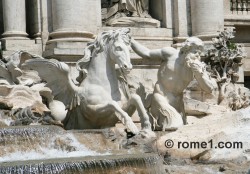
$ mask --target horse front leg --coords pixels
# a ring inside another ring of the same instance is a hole
[[[100,113],[100,114],[108,111],[112,111],[118,113],[116,114],[115,114],[118,118],[132,133],[137,134],[139,132],[137,127],[136,126],[133,122],[130,116],[124,111],[122,109],[116,101],[111,101],[104,104],[91,105],[87,105],[88,109],[90,109],[95,112]]]
[[[141,99],[139,95],[135,94],[131,94],[131,97],[128,102],[128,106],[132,105],[135,106],[138,112],[140,119],[142,129],[152,130],[151,129],[151,124],[149,120],[149,117],[146,111],[146,109],[145,109]]]

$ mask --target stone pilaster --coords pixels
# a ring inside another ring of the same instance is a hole
[[[7,38],[19,39],[23,39],[27,37],[28,36],[26,32],[26,19],[25,4],[25,0],[2,0],[3,6],[4,26],[4,32],[2,35],[2,37]]]
[[[174,34],[175,38],[174,38],[177,43],[186,40],[188,36],[188,17],[187,8],[187,4],[186,0],[175,0],[174,3],[174,28],[175,26]]]
[[[224,11],[223,0],[192,0],[190,1],[191,5],[191,11],[192,31],[192,35],[200,38],[203,40],[211,40],[211,38],[217,35],[218,35],[218,31],[223,31],[224,29]]]
[[[52,26],[53,30],[49,35],[50,39],[47,43],[44,54],[45,57],[61,57],[59,58],[66,57],[81,57],[83,54],[83,49],[86,45],[86,43],[90,41],[97,32],[98,28],[101,27],[101,0],[52,0]]]
[[[190,17],[190,0],[175,0],[174,2],[173,0],[174,24],[174,39],[175,43],[173,46],[178,49],[181,47],[182,47],[182,42],[184,42],[190,35],[191,26]]]

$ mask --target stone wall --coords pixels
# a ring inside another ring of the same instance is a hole
[[[244,75],[246,76],[250,76],[250,59],[249,61],[250,55],[250,36],[248,30],[249,32],[250,22],[250,13],[246,11],[235,11],[237,10],[232,11],[230,8],[230,1],[226,0],[224,0],[224,16],[225,26],[235,27],[236,34],[235,41],[235,42],[240,43],[243,45],[247,54],[247,59],[244,60],[244,65],[243,63],[244,71]]]

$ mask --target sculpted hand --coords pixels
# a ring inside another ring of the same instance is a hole
[[[197,60],[193,60],[189,61],[189,65],[193,72],[196,73],[203,73],[205,69],[205,64],[196,59]]]
[[[216,81],[211,78],[209,73],[206,69],[206,65],[205,63],[198,60],[195,60],[191,63],[189,63],[189,66],[192,70],[193,74],[195,78],[198,81],[200,88],[208,93],[212,93],[213,90],[217,88],[217,84]]]

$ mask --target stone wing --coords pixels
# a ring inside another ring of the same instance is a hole
[[[14,84],[10,73],[6,67],[2,64],[1,65],[1,61],[0,63],[0,84],[12,84],[10,85]],[[6,83],[3,82],[3,80],[1,80],[2,79],[6,80]]]
[[[24,68],[28,68],[37,71],[40,77],[47,82],[46,86],[50,88],[54,97],[54,99],[58,100],[64,103],[65,106],[70,110],[78,105],[80,105],[80,97],[79,97],[77,92],[79,88],[79,87],[74,84],[71,78],[69,73],[69,69],[68,65],[62,62],[60,62],[54,59],[49,59],[51,60],[40,58],[36,58],[34,59],[30,59],[26,61],[25,62],[22,66]]]

